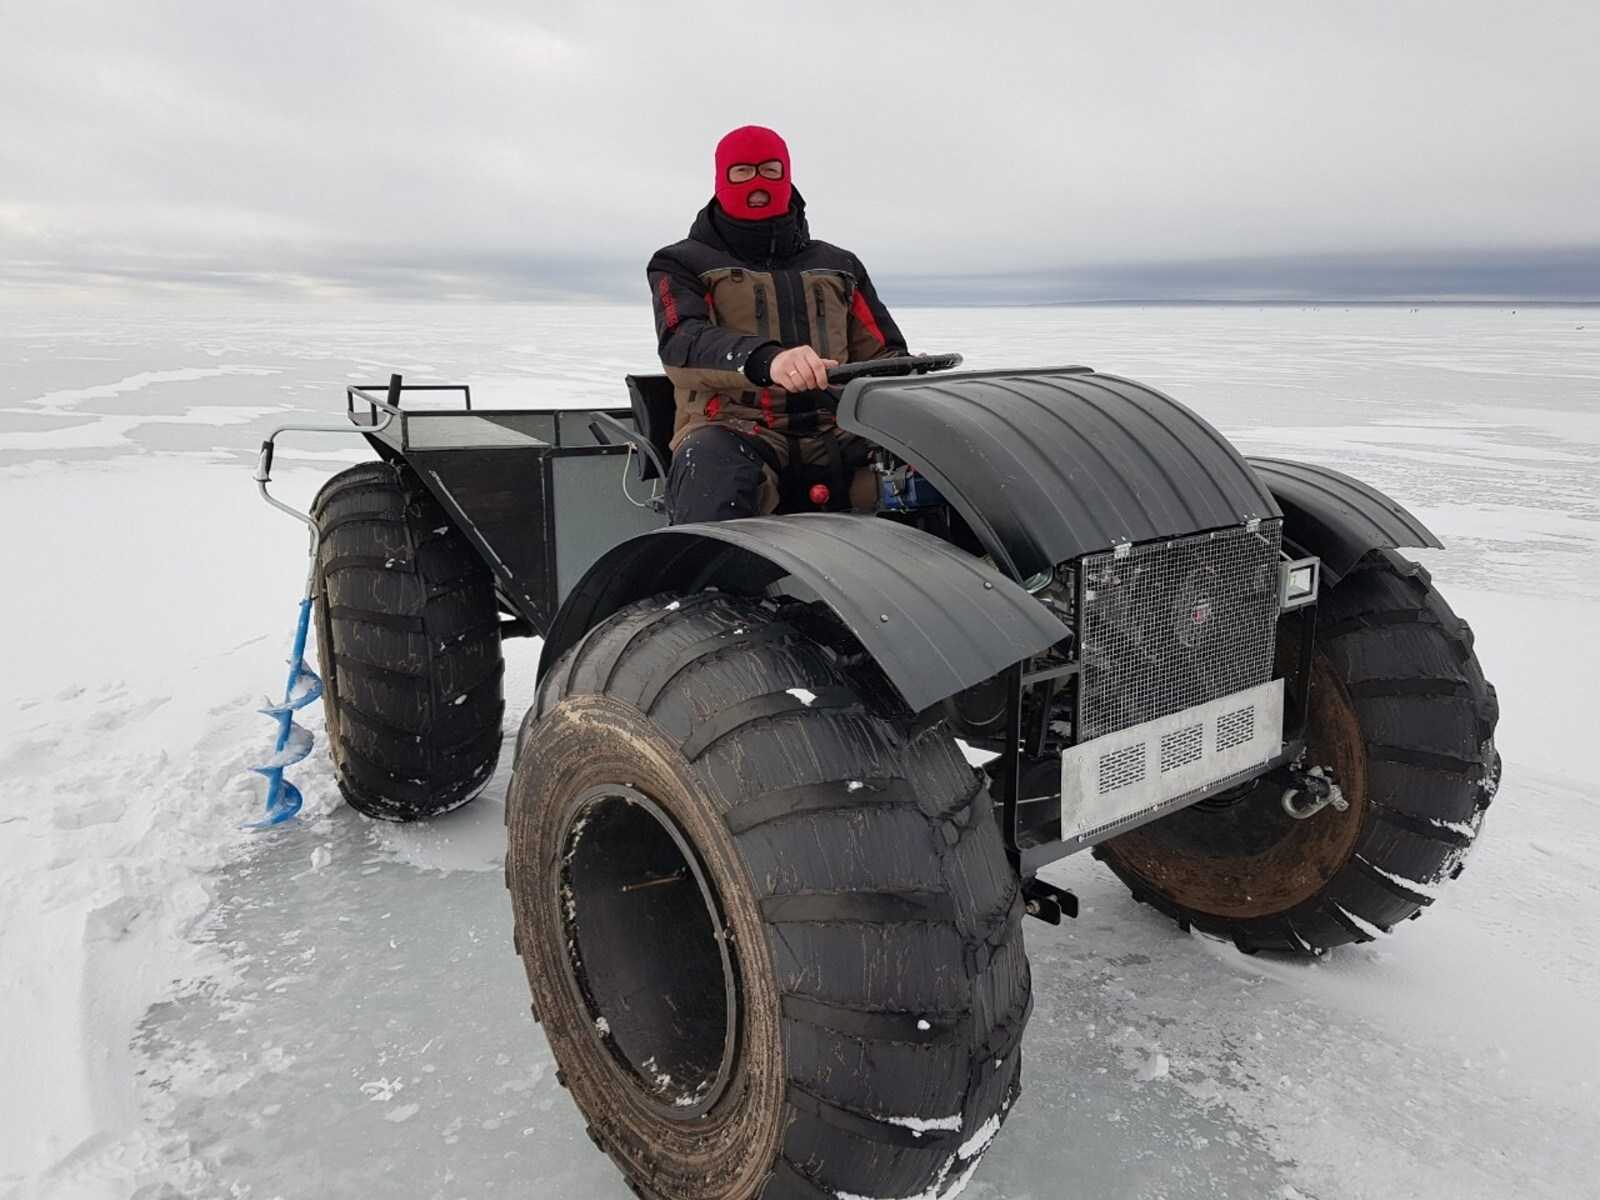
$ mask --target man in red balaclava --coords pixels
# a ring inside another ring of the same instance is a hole
[[[727,134],[716,146],[715,196],[693,221],[688,238],[658,251],[648,264],[661,361],[676,387],[677,413],[667,497],[674,523],[744,517],[784,510],[870,508],[875,498],[864,441],[838,429],[834,419],[835,398],[827,389],[826,369],[842,362],[907,354],[905,342],[858,258],[847,251],[809,237],[803,199],[792,184],[789,150],[777,132],[746,125]]]

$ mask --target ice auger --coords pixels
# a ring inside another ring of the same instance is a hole
[[[265,814],[259,820],[248,823],[251,828],[266,828],[292,818],[302,808],[303,798],[298,788],[284,777],[283,770],[308,756],[313,745],[313,735],[294,720],[294,713],[319,699],[323,689],[321,678],[305,663],[304,654],[313,600],[309,583],[301,602],[289,663],[290,667],[283,703],[258,710],[279,723],[273,758],[252,769],[269,780]]]
[[[299,520],[309,531],[308,568],[289,660],[289,672],[282,703],[258,710],[277,721],[278,729],[274,752],[269,761],[252,769],[269,780],[264,814],[260,819],[246,824],[248,828],[265,829],[295,817],[303,805],[302,792],[284,777],[284,769],[308,757],[314,742],[313,735],[294,720],[295,713],[316,701],[322,695],[323,681],[307,664],[304,657],[316,587],[316,560],[321,536],[313,517],[273,497],[268,490],[277,437],[287,432],[332,433],[375,433],[388,424],[391,413],[366,425],[286,425],[278,427],[262,442],[258,464],[253,477],[267,503]],[[390,404],[394,403],[402,386],[400,374],[390,378]]]

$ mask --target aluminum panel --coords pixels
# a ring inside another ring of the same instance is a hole
[[[588,455],[551,455],[550,464],[554,510],[555,578],[558,602],[562,601],[603,552],[627,538],[666,525],[667,516],[632,502],[624,493],[624,477],[633,473],[628,455]],[[635,491],[648,491],[635,483]]]
[[[1269,762],[1282,749],[1283,681],[1278,679],[1203,703],[1120,732],[1075,745],[1062,753],[1062,841],[1081,845],[1099,841],[1170,808],[1180,808],[1189,796],[1199,797],[1233,776],[1245,776]]]

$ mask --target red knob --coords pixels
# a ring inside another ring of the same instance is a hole
[[[830,489],[825,484],[819,483],[811,486],[809,493],[809,498],[814,505],[819,507],[824,506],[828,503],[831,497]]]

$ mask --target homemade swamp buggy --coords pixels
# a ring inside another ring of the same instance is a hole
[[[1441,543],[1400,505],[1343,473],[1297,462],[1244,458],[1204,419],[1149,386],[1078,367],[932,375],[952,357],[885,360],[836,368],[838,424],[876,445],[877,512],[807,512],[673,528],[662,511],[673,395],[663,376],[629,377],[629,409],[478,411],[466,387],[349,387],[346,413],[379,458],[338,473],[315,498],[311,582],[332,757],[349,804],[383,820],[424,819],[467,803],[486,785],[502,748],[502,639],[542,636],[538,699],[521,723],[507,805],[506,878],[534,1009],[592,1136],[641,1196],[690,1200],[945,1197],[970,1176],[1019,1092],[1022,1035],[1032,1006],[1021,919],[1075,915],[1076,900],[1036,876],[1051,860],[1089,848],[1142,900],[1187,927],[1257,950],[1307,954],[1375,938],[1420,912],[1461,868],[1497,786],[1496,705],[1464,624],[1398,548]],[[273,441],[256,474],[266,495]]]

